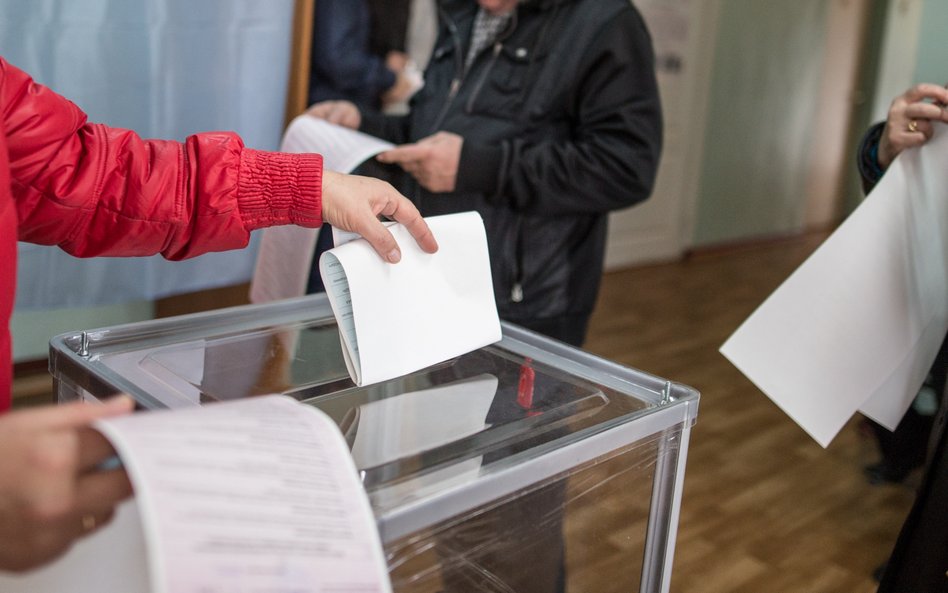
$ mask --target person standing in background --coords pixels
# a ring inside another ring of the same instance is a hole
[[[931,428],[926,469],[913,506],[903,526],[888,562],[883,566],[878,593],[943,593],[948,590],[948,454],[945,449],[948,432],[948,389],[942,388],[940,405]],[[867,132],[858,150],[857,161],[865,190],[870,191],[903,149],[924,145],[933,136],[935,123],[948,124],[948,89],[935,84],[919,84],[894,99],[889,109],[886,121],[874,125]],[[943,373],[948,361],[945,356],[947,349],[943,346],[933,365],[932,374]]]
[[[439,4],[441,19],[438,39],[425,73],[425,85],[412,100],[410,112],[404,116],[381,115],[340,100],[321,103],[310,108],[309,114],[403,145],[379,155],[378,160],[404,170],[402,181],[396,183],[426,216],[474,210],[481,214],[487,231],[495,296],[501,318],[577,346],[583,344],[601,279],[609,212],[644,201],[653,191],[662,143],[662,118],[650,35],[636,8],[627,0],[447,0]]]

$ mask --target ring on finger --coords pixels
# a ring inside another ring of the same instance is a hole
[[[908,131],[913,133],[918,131],[918,124],[916,120],[912,119],[909,122],[907,127]]]
[[[91,514],[87,514],[81,518],[82,528],[84,532],[88,532],[94,530],[96,526],[96,521],[95,516]]]

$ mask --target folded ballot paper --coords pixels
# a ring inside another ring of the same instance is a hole
[[[410,373],[498,341],[502,336],[493,291],[485,230],[480,215],[474,211],[425,219],[439,243],[439,251],[433,255],[422,251],[403,224],[390,223],[388,227],[401,248],[402,258],[398,264],[385,263],[365,240],[341,233],[335,235],[335,247],[322,255],[319,263],[320,271],[339,328],[344,356],[352,380],[358,385],[368,385]]]
[[[0,591],[7,593],[201,593],[245,591],[311,593],[341,592],[390,593],[391,586],[374,516],[345,439],[334,422],[322,412],[284,396],[266,396],[194,408],[138,413],[96,423],[119,453],[134,486],[135,498],[121,507],[113,522],[78,542],[62,559],[25,575],[0,574]]]

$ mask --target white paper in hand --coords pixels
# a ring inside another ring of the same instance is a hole
[[[119,451],[134,485],[148,545],[152,593],[193,593],[219,591],[262,591],[392,593],[374,516],[346,443],[336,424],[321,411],[283,396],[267,396],[210,405],[205,407],[151,412],[98,421],[97,426]]]
[[[392,593],[387,569],[372,510],[346,443],[336,424],[321,411],[281,395],[246,399],[200,407],[141,413],[98,421],[96,425],[118,450],[135,488],[135,500],[123,504],[114,522],[78,543],[64,558],[24,576],[0,574],[0,591],[14,593],[204,593],[250,591],[317,593],[344,591],[350,593]]]
[[[351,241],[325,252],[320,259],[320,270],[340,332],[344,355],[353,381],[358,385],[366,385],[398,377],[463,354],[500,340],[501,332],[493,291],[486,238],[482,218],[475,212],[425,218],[439,244],[439,251],[433,255],[422,251],[404,226],[392,223],[389,227],[401,249],[403,259],[397,264],[385,263],[364,239]]]
[[[820,444],[826,446],[857,410],[894,429],[919,390],[948,327],[948,168],[948,127],[936,123],[934,137],[922,147],[905,151],[896,159],[870,195],[803,265],[798,268],[742,325],[721,348],[722,353]]]

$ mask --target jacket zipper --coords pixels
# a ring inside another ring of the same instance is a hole
[[[464,62],[464,53],[457,27],[452,18],[441,8],[442,15],[452,36],[456,57],[455,76],[452,81],[444,104],[429,133],[433,134],[440,130],[442,124],[459,92],[461,86],[466,79],[467,69]],[[503,47],[503,42],[516,30],[518,22],[518,14],[515,10],[511,22],[505,31],[494,43],[491,60],[485,68],[467,104],[466,111],[470,113],[474,102],[488,77]]]
[[[524,253],[523,222],[521,217],[518,217],[516,223],[516,240],[514,258],[514,277],[510,295],[511,302],[516,303],[522,302],[524,297],[523,293],[524,267],[523,263]]]
[[[453,20],[443,8],[439,6],[442,16],[448,27],[451,34],[456,56],[455,75],[452,81],[443,106],[431,129],[430,134],[436,133],[440,128],[460,90],[461,86],[466,78],[467,70],[464,61],[463,49],[457,27]],[[491,59],[485,68],[477,83],[466,106],[466,110],[469,114],[473,108],[473,104],[487,80],[503,48],[503,42],[517,29],[517,13],[515,12],[511,23],[503,35],[494,42]],[[515,303],[523,302],[523,252],[522,221],[518,221],[517,228],[517,239],[515,259],[514,280],[510,295],[510,300]]]
[[[499,40],[494,43],[491,60],[484,69],[466,105],[466,111],[469,115],[473,110],[473,104],[479,95],[494,66],[497,61],[497,59],[503,48],[503,43]]]
[[[444,120],[460,89],[460,87],[465,75],[465,71],[463,51],[459,33],[455,22],[443,7],[439,6],[439,10],[443,19],[447,25],[451,34],[455,55],[455,74],[450,85],[444,104],[441,109],[431,128],[429,134],[433,134],[439,131]]]
[[[456,76],[452,81],[444,104],[430,131],[430,135],[439,131],[444,120],[452,104],[458,93],[463,79]]]

